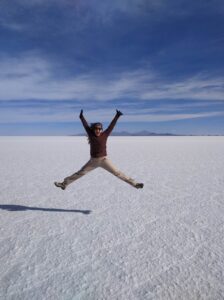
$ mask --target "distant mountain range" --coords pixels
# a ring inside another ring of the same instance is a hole
[[[175,136],[175,134],[167,133],[157,133],[151,132],[144,130],[145,131],[134,132],[136,133],[131,133],[126,131],[116,132],[112,133],[112,136]]]
[[[133,133],[126,131],[116,132],[112,132],[111,136],[177,136],[179,135],[168,133],[157,133],[151,132],[144,130],[145,131],[141,131]],[[73,136],[84,136],[87,134],[83,133],[79,133],[81,134],[76,134]]]

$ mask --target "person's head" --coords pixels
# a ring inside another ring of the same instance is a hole
[[[98,122],[97,123],[93,123],[91,124],[91,128],[94,133],[96,136],[100,136],[102,134],[103,128],[102,123]]]

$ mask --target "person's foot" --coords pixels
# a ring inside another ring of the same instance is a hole
[[[54,182],[55,186],[58,187],[59,187],[63,190],[65,190],[66,187],[64,183],[62,182],[63,183],[58,182]]]
[[[138,189],[143,188],[144,184],[142,183],[138,183],[134,186]]]

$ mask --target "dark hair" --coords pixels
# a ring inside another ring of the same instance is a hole
[[[90,129],[93,130],[97,127],[100,127],[103,131],[103,127],[102,123],[98,122],[94,123],[91,123]]]
[[[98,122],[94,123],[91,123],[90,128],[93,133],[94,133],[94,129],[97,127],[100,127],[103,131],[103,127],[102,123]],[[90,144],[90,140],[88,135],[87,137],[89,145]]]

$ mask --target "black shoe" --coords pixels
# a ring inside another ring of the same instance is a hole
[[[65,187],[64,183],[56,182],[54,182],[55,186],[58,187],[59,187],[63,190],[65,190],[66,186]]]
[[[138,183],[134,186],[138,189],[143,188],[144,184],[142,183]]]

